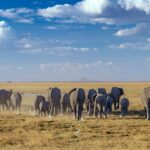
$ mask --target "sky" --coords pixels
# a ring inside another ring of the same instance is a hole
[[[80,81],[84,80],[91,81],[101,81],[105,82],[114,81],[150,81],[150,0],[70,0],[1,0],[0,3],[0,82],[15,81],[13,82],[48,81]]]

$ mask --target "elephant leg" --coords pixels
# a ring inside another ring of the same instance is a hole
[[[54,108],[55,108],[55,115],[59,114],[58,113],[58,106],[56,104]]]
[[[96,118],[98,115],[98,108],[97,103],[94,109],[94,113]]]
[[[82,115],[83,107],[82,103],[81,105],[80,103],[78,110],[79,108],[78,116],[78,120],[80,120]]]
[[[38,116],[42,115],[41,114],[41,110],[39,108],[38,110]]]
[[[74,109],[75,121],[77,117],[77,112],[76,107],[75,105]]]
[[[50,113],[53,117],[54,111],[54,105],[52,104],[50,112]]]
[[[148,107],[147,110],[147,118],[145,119],[150,120],[150,107]]]
[[[6,110],[9,110],[9,107],[6,101],[5,106],[6,106]]]
[[[146,107],[144,107],[145,115],[145,120],[147,117],[147,111]]]
[[[103,107],[102,105],[99,105],[99,108],[100,112],[99,110],[100,115],[100,119],[101,117],[102,119]]]
[[[64,110],[63,103],[61,103],[61,114],[64,114]]]
[[[104,118],[107,118],[107,106],[103,106],[104,113],[103,111],[104,115]]]
[[[121,108],[121,113],[120,118],[122,118],[125,114],[125,108]]]
[[[114,100],[114,110],[116,110],[116,102]]]

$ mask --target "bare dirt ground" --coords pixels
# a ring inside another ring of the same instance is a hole
[[[143,108],[140,101],[140,96],[141,92],[144,87],[149,87],[150,83],[15,83],[7,84],[1,83],[0,88],[11,89],[15,91],[19,91],[23,93],[23,104],[22,109],[19,115],[16,114],[16,112],[0,112],[0,150],[16,150],[41,149],[45,150],[49,149],[64,150],[82,150],[105,149],[140,149],[144,150],[146,149],[150,149],[150,121],[146,121],[144,118]],[[84,120],[82,121],[75,121],[72,116],[55,116],[50,118],[46,117],[39,117],[33,116],[32,107],[33,101],[35,98],[36,94],[41,94],[46,95],[48,87],[53,87],[55,86],[59,87],[64,92],[68,92],[71,88],[76,87],[82,87],[86,90],[92,88],[105,87],[109,92],[112,86],[120,86],[124,88],[126,97],[128,97],[130,101],[129,115],[121,120],[119,116],[120,111],[114,112],[105,119],[83,116]]]

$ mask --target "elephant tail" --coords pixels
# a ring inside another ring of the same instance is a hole
[[[73,91],[74,92],[77,88],[74,88],[70,91],[69,92],[69,97]]]

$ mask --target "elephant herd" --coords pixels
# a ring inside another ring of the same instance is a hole
[[[68,92],[62,93],[60,89],[56,87],[53,88],[49,88],[47,98],[46,98],[42,95],[37,95],[35,100],[34,103],[34,109],[36,114],[37,112],[39,116],[49,114],[47,115],[52,116],[58,114],[70,114],[74,113],[75,119],[80,120],[82,117],[83,110],[88,116],[92,116],[99,117],[97,116],[104,117],[104,118],[114,110],[120,109],[121,111],[120,117],[127,115],[128,111],[129,103],[129,98],[125,97],[123,88],[117,87],[112,87],[110,93],[107,93],[106,89],[104,88],[98,88],[97,90],[93,89],[89,89],[87,93],[83,88],[74,88],[72,89]],[[19,109],[20,110],[22,99],[22,94],[18,92],[14,92],[11,90],[0,89],[0,110],[9,110],[7,109],[16,110],[18,114]],[[150,87],[144,89],[142,93],[141,100],[145,110],[146,118],[148,120],[150,120]]]
[[[12,110],[16,110],[18,112],[20,110],[22,99],[22,95],[18,92],[14,92],[11,90],[0,89],[0,108],[2,105],[2,110],[7,109],[7,110],[11,108]]]
[[[56,87],[54,88],[49,88],[48,90],[48,94],[47,101],[44,96],[40,95],[37,96],[35,101],[34,103],[35,113],[39,112],[38,113],[38,115],[42,116],[43,112],[46,116],[47,113],[49,116],[53,116],[55,114],[61,114],[70,113],[68,114],[74,113],[75,119],[80,120],[84,109],[85,108],[88,115],[91,116],[95,115],[96,117],[100,116],[101,117],[107,117],[107,114],[112,112],[112,107],[114,103],[114,110],[118,110],[120,105],[121,107],[121,117],[127,114],[129,105],[129,100],[124,96],[124,91],[122,88],[114,87],[112,88],[110,93],[107,93],[105,89],[103,88],[98,88],[98,90],[93,89],[89,89],[87,94],[86,91],[82,88],[74,88],[72,89],[67,93],[62,94],[60,89]]]

